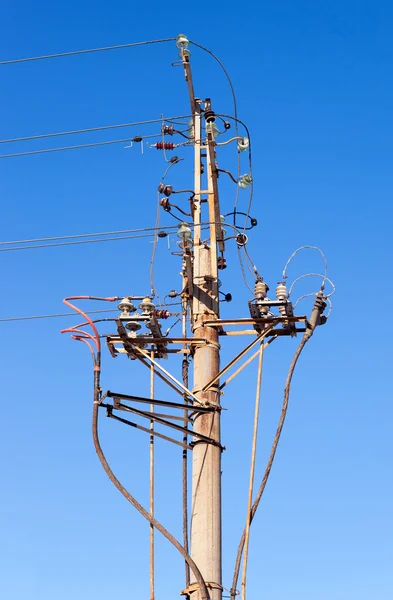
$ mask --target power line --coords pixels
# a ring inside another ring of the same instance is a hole
[[[0,252],[23,250],[32,249],[52,247],[57,247],[64,246],[85,244],[94,243],[98,243],[110,241],[114,241],[130,239],[137,239],[141,238],[150,237],[154,235],[154,233],[148,233],[139,235],[131,236],[111,237],[100,239],[83,240],[77,241],[65,242],[49,244],[30,245],[5,248],[0,248]]]
[[[8,322],[30,320],[55,318],[71,316],[74,317],[79,317],[78,313],[57,313],[53,314],[43,315],[38,315],[18,317],[4,318],[0,319],[0,322]],[[93,314],[113,312],[120,312],[115,309],[104,309],[102,310],[97,310],[86,312],[86,314]]]
[[[162,123],[164,120],[169,122],[191,117],[191,115],[182,115],[167,118],[155,119],[119,124],[109,125],[90,128],[81,129],[59,132],[51,133],[15,138],[0,140],[0,144],[6,143],[10,143],[55,137],[61,136],[78,134],[115,129],[157,123]]]
[[[51,241],[72,239],[90,237],[95,237],[103,235],[115,235],[120,234],[139,233],[153,231],[157,228],[154,227],[147,227],[145,228],[120,230],[92,233],[52,237],[47,237],[31,239],[20,240],[10,241],[0,241],[0,246],[4,245],[8,245],[39,242]],[[173,226],[166,226],[160,227],[160,230],[169,229],[175,229],[178,227],[175,225]]]
[[[0,62],[0,65],[6,65],[27,62],[56,58],[70,56],[75,55],[79,55],[91,53],[108,51],[118,49],[123,49],[127,48],[140,46],[145,45],[163,43],[173,41],[177,38],[165,38],[167,39],[162,39],[145,41],[133,43],[118,45],[114,45],[106,47],[101,47],[97,48],[80,50],[54,54],[23,58],[19,59],[14,59]]]
[[[114,144],[119,143],[125,143],[130,141],[130,137],[124,138],[115,140],[105,141],[93,143],[54,148],[23,152],[19,153],[13,153],[2,155],[0,155],[0,159],[16,157],[48,153],[70,150],[77,149],[95,147]],[[143,136],[141,140],[151,138],[161,137],[162,133],[147,136]]]

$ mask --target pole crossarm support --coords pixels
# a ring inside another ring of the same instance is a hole
[[[197,438],[205,443],[211,444],[217,446],[223,449],[221,445],[211,438],[202,434],[198,433],[180,425],[178,425],[158,416],[157,414],[140,410],[130,406],[128,406],[119,402],[119,403],[113,405],[102,403],[99,405],[106,408],[108,416],[113,416],[113,410],[120,410],[131,413],[149,420],[176,430],[178,431]],[[154,435],[158,432],[147,428],[143,428],[150,434]],[[188,446],[192,449],[196,442],[191,442]],[[120,418],[115,415],[118,421]],[[127,423],[131,425],[131,422]],[[142,429],[141,425],[139,428]]]
[[[260,334],[233,359],[218,373],[203,387],[201,391],[204,392],[210,389],[230,368],[235,365],[237,361],[247,354],[253,347],[264,339],[268,333],[272,331],[273,327],[270,327]]]

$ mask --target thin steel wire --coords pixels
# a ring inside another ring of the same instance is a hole
[[[41,248],[56,247],[85,244],[124,240],[145,238],[154,235],[153,233],[148,233],[132,236],[127,236],[111,237],[100,239],[95,239],[67,242],[48,244],[44,244],[21,246],[4,248],[0,248],[0,252],[5,252],[34,249]]]
[[[92,233],[80,234],[76,234],[64,236],[48,237],[28,239],[21,240],[7,241],[0,241],[0,246],[7,245],[41,242],[63,240],[73,239],[111,235],[134,233],[139,233],[153,231],[155,230],[155,227],[147,227],[145,228],[129,229],[100,232]],[[176,229],[178,226],[165,226],[160,229]]]
[[[149,464],[150,480],[150,516],[154,519],[155,489],[155,473],[154,469],[155,465],[154,440],[154,420],[153,417],[150,421],[150,430],[151,432],[149,442],[149,458],[150,466]],[[154,525],[150,522],[150,600],[155,600],[155,550]],[[152,363],[150,370],[150,396],[151,400],[154,400],[154,366]],[[150,406],[150,412],[154,413],[156,409],[153,402]],[[151,352],[151,358],[154,358],[154,349]]]
[[[248,501],[247,516],[245,530],[245,538],[244,551],[243,566],[242,581],[241,585],[242,589],[242,600],[246,600],[246,582],[249,547],[249,540],[251,521],[252,500],[255,475],[255,469],[258,431],[261,390],[262,374],[263,362],[264,344],[262,340],[259,352],[259,357],[256,394],[254,417],[254,422],[251,457],[248,496]]]
[[[119,143],[125,143],[130,141],[130,137],[127,138],[91,143],[46,149],[36,150],[17,153],[11,153],[3,155],[0,155],[0,159],[12,158],[24,156],[28,156],[42,154],[64,151],[96,147],[116,144]],[[162,133],[140,137],[142,137],[142,143],[144,139],[155,138],[160,137]]]
[[[323,288],[326,280],[332,287],[332,291],[328,294],[324,294],[325,297],[329,297],[333,295],[335,293],[336,289],[336,288],[333,282],[328,278],[326,274],[324,275],[323,275],[319,273],[306,273],[296,278],[292,283],[288,292],[288,298],[289,298],[291,294],[296,283],[302,279],[313,276],[315,277],[319,277],[323,279]]]
[[[107,130],[123,128],[156,123],[161,123],[163,119],[156,119],[141,121],[119,124],[109,125],[90,128],[81,129],[35,135],[23,137],[6,139],[0,140],[0,144],[11,143],[56,137],[68,135],[73,135]],[[169,119],[164,118],[164,121],[171,122],[176,119],[190,118],[190,115],[181,115],[179,116],[169,117]]]
[[[177,40],[174,38],[166,38],[164,39],[152,40],[111,46],[80,50],[54,54],[31,57],[1,61],[0,65],[8,65],[12,64],[36,61],[78,55],[121,49],[153,44],[163,43]]]
[[[74,317],[79,316],[75,313],[54,313],[56,314],[38,315],[26,316],[18,317],[0,318],[0,322],[7,322],[20,321],[40,319],[44,319],[65,317],[70,316]],[[93,314],[113,312],[120,312],[115,309],[105,309],[103,310],[99,310],[89,311],[85,314]]]
[[[306,249],[311,249],[315,250],[320,253],[325,264],[325,276],[327,276],[328,270],[328,263],[326,258],[324,254],[320,248],[316,246],[312,245],[303,245],[295,250],[291,255],[285,265],[283,271],[282,275],[283,279],[287,278],[286,272],[289,265],[293,259],[301,250]]]
[[[266,486],[274,460],[280,438],[287,413],[291,384],[293,374],[298,360],[305,345],[312,335],[312,329],[305,333],[305,334],[300,342],[292,360],[288,373],[284,392],[283,403],[280,417],[265,472],[263,477],[251,510],[250,523],[253,520]],[[244,530],[239,544],[233,578],[231,592],[231,598],[234,600],[237,594],[237,585],[245,541],[245,530]]]

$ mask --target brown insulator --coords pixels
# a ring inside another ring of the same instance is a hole
[[[156,142],[155,146],[157,150],[174,150],[175,146],[176,145],[172,142]]]

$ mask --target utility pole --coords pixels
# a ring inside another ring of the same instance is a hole
[[[195,419],[194,430],[216,441],[218,445],[214,445],[203,442],[196,444],[193,451],[192,472],[191,552],[191,556],[198,566],[210,590],[212,600],[221,600],[222,594],[221,467],[220,426],[220,395],[217,384],[206,391],[202,389],[219,373],[220,355],[217,328],[206,326],[204,322],[207,316],[214,319],[219,319],[217,255],[217,226],[216,215],[218,204],[217,186],[213,184],[216,173],[215,165],[212,161],[215,154],[210,152],[209,141],[207,146],[201,146],[201,119],[200,110],[196,109],[194,117],[195,136],[194,261],[193,286],[193,336],[206,340],[206,345],[198,345],[195,350],[194,359],[194,393],[203,404],[218,407],[216,411],[200,415]],[[201,203],[204,195],[207,199],[210,225],[210,245],[201,241]],[[207,190],[201,189],[201,170],[202,158],[206,162],[207,172]],[[199,594],[195,591],[190,596],[199,599]],[[207,136],[212,137],[211,131]]]
[[[191,556],[199,568],[210,592],[211,600],[222,600],[222,537],[221,514],[221,462],[220,425],[220,395],[218,379],[208,390],[203,389],[219,374],[220,360],[220,348],[217,328],[205,325],[206,318],[216,320],[219,316],[217,245],[224,252],[223,232],[221,228],[214,140],[215,117],[209,99],[202,101],[195,97],[190,64],[190,54],[183,47],[181,53],[190,96],[190,104],[193,116],[194,152],[194,196],[192,206],[194,229],[194,255],[192,281],[188,291],[192,307],[192,325],[193,336],[206,341],[205,345],[195,345],[194,362],[194,394],[202,404],[217,409],[211,412],[197,415],[194,422],[194,431],[216,441],[216,446],[199,439],[193,449],[192,472],[191,547]],[[210,236],[208,243],[201,240],[202,207],[207,204]],[[199,588],[194,579],[189,589],[190,598],[200,599]],[[206,127],[205,144],[202,143],[202,108]]]
[[[218,270],[225,268],[225,242],[235,238],[239,255],[242,248],[247,259],[252,261],[245,247],[248,239],[244,232],[258,224],[248,213],[238,213],[246,217],[243,234],[234,222],[234,234],[225,240],[218,191],[218,172],[226,172],[237,186],[244,189],[252,183],[250,140],[239,135],[217,145],[215,139],[219,132],[210,98],[202,100],[195,96],[190,61],[189,40],[181,33],[176,40],[187,83],[192,117],[190,136],[175,130],[173,125],[162,124],[162,135],[179,133],[188,139],[180,144],[162,141],[153,145],[158,149],[164,150],[186,145],[194,150],[194,190],[175,190],[161,180],[157,191],[165,196],[158,202],[167,213],[174,208],[191,219],[180,222],[177,233],[181,252],[172,253],[182,257],[182,291],[171,290],[171,297],[181,296],[182,314],[182,337],[169,336],[172,326],[163,334],[161,320],[180,315],[161,308],[154,307],[155,291],[149,296],[104,297],[74,296],[63,301],[86,319],[82,324],[66,329],[74,339],[87,343],[94,358],[93,440],[101,464],[114,485],[150,524],[150,600],[155,599],[154,554],[154,530],[159,531],[182,555],[186,565],[185,588],[180,592],[188,600],[223,600],[222,567],[221,434],[220,430],[222,389],[258,356],[259,360],[246,525],[239,545],[230,594],[233,600],[237,595],[240,567],[243,560],[242,600],[246,600],[246,576],[250,527],[267,482],[285,419],[292,376],[300,353],[317,326],[326,322],[327,317],[322,316],[334,285],[327,277],[327,261],[319,248],[312,246],[299,247],[287,261],[276,291],[276,300],[267,298],[268,287],[254,266],[255,286],[248,304],[249,317],[220,319]],[[300,334],[304,335],[294,355],[287,377],[281,415],[264,476],[254,499],[253,495],[263,351],[275,340]],[[114,475],[101,448],[98,433],[98,409],[105,409],[108,417],[150,435],[150,510],[145,509]],[[144,397],[108,391],[104,395],[100,386],[101,342],[95,321],[68,300],[97,300],[117,303],[121,313],[115,320],[117,333],[104,336],[112,357],[123,354],[133,361],[138,361],[150,370],[150,396]],[[178,445],[182,448],[183,542],[179,542],[155,517],[154,486],[154,438]],[[311,275],[322,278],[321,289],[317,293],[310,321],[305,315],[295,316],[289,297],[296,282]],[[287,267],[299,251],[306,248],[317,250],[325,262],[325,275],[310,273],[296,278],[288,292],[285,282]],[[240,176],[240,160],[237,180],[229,171],[217,167],[216,146],[237,143],[238,154],[248,148],[250,173]],[[220,366],[220,336],[245,335],[254,339],[224,366]],[[183,399],[181,403],[155,398],[154,379],[155,375]],[[171,355],[180,355],[182,359],[182,383],[159,363]],[[190,524],[188,517],[187,451],[192,451],[192,487]],[[171,194],[191,192],[189,213],[170,201]],[[192,357],[194,365],[193,388],[189,386],[188,367]],[[151,421],[149,428],[118,414]],[[333,286],[330,295],[323,292],[327,281]],[[79,328],[87,324],[91,327],[93,334]],[[180,160],[174,157],[166,171]],[[172,433],[183,434],[180,441]],[[140,300],[139,310],[132,302]],[[150,412],[143,409],[150,403]],[[224,122],[225,130],[231,126]]]

